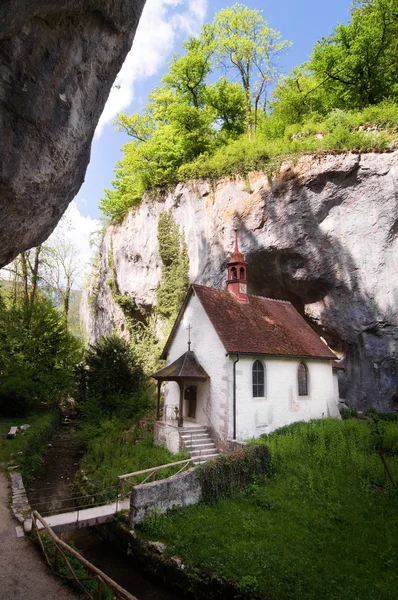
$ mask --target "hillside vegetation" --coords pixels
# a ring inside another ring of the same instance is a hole
[[[398,492],[398,421],[378,422],[377,416],[368,422],[355,420],[338,421],[331,419],[287,426],[256,442],[269,444],[273,470],[270,477],[258,481],[240,494],[212,505],[199,505],[173,511],[164,516],[152,515],[141,527],[141,535],[165,542],[171,556],[177,556],[198,575],[201,570],[234,582],[247,597],[265,597],[274,600],[357,600],[362,597],[377,600],[396,600],[398,578],[398,522],[396,515]],[[393,482],[387,474],[380,456],[381,451]]]
[[[350,23],[338,25],[331,35],[316,43],[309,61],[283,78],[279,62],[291,45],[279,32],[272,29],[259,11],[238,4],[220,11],[211,24],[205,24],[198,38],[191,37],[183,44],[185,54],[174,56],[160,87],[154,89],[143,112],[131,115],[119,114],[116,122],[117,128],[131,136],[132,141],[124,146],[122,159],[117,165],[112,189],[106,191],[101,203],[102,212],[114,221],[120,220],[130,208],[138,204],[146,190],[171,185],[190,178],[212,178],[260,169],[272,171],[284,157],[306,153],[357,151],[390,151],[398,148],[398,41],[397,0],[355,0],[352,6]]]

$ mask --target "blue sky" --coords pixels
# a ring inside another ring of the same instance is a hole
[[[147,0],[132,49],[116,81],[119,87],[112,90],[96,133],[92,147],[90,164],[87,171],[85,181],[75,200],[82,217],[95,219],[100,216],[98,205],[104,189],[111,186],[115,164],[121,157],[121,147],[129,140],[128,136],[114,130],[113,121],[118,111],[125,111],[129,114],[139,111],[145,106],[147,97],[153,87],[159,84],[161,78],[167,70],[168,64],[173,53],[181,50],[181,44],[188,35],[198,33],[203,22],[212,20],[215,13],[234,2],[218,0]],[[306,60],[317,40],[330,33],[338,22],[347,22],[349,16],[350,0],[336,0],[329,2],[318,0],[282,0],[267,3],[256,0],[248,0],[243,4],[263,11],[263,16],[272,28],[280,31],[284,39],[290,40],[293,44],[283,61],[284,72],[288,73],[292,68]]]

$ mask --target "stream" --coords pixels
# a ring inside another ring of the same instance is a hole
[[[44,516],[49,513],[57,511],[64,511],[73,507],[72,496],[72,482],[77,471],[82,454],[75,439],[76,423],[70,426],[61,428],[54,437],[45,454],[43,462],[35,471],[33,481],[25,487],[31,507]],[[66,543],[73,541],[84,557],[132,594],[140,600],[180,600],[182,597],[161,587],[142,575],[133,568],[128,558],[98,534],[94,528],[84,528],[59,535]]]

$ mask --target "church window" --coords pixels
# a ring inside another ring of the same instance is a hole
[[[259,360],[257,360],[253,363],[252,372],[252,376],[253,396],[254,398],[259,397],[265,397],[265,371],[263,363]]]
[[[231,270],[231,274],[232,280],[237,280],[237,271],[235,267],[232,267]]]
[[[301,396],[307,396],[308,394],[308,370],[307,366],[303,363],[300,363],[299,367],[298,368],[298,395]]]
[[[240,279],[245,279],[245,271],[243,267],[241,267],[240,270]]]

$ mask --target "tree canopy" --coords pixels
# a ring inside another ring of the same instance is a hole
[[[209,174],[223,170],[212,166],[219,156],[226,156],[236,172],[241,172],[241,166],[254,164],[258,167],[258,157],[253,161],[246,156],[249,150],[257,157],[269,155],[263,145],[271,139],[280,139],[278,152],[282,152],[285,133],[291,125],[324,119],[334,111],[362,110],[398,97],[398,0],[354,0],[349,23],[338,25],[331,35],[318,41],[308,62],[294,69],[290,75],[282,77],[280,60],[291,44],[279,32],[271,28],[260,12],[238,3],[217,13],[212,23],[204,25],[199,36],[188,38],[183,46],[184,54],[173,56],[168,72],[164,76],[160,86],[153,90],[143,111],[132,115],[119,114],[116,121],[116,127],[131,136],[131,141],[124,146],[122,160],[117,164],[112,189],[106,190],[100,206],[104,214],[114,220],[122,218],[131,207],[139,203],[145,191],[153,187],[173,184],[193,173],[204,173],[207,164]]]

